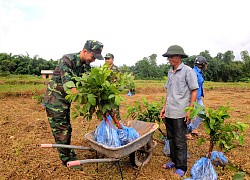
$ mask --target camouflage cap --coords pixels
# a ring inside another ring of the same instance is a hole
[[[114,59],[114,55],[110,53],[107,53],[104,58],[107,59],[105,58],[109,59],[108,58]]]
[[[102,60],[104,59],[102,55],[101,54],[103,48],[103,44],[101,42],[94,40],[87,40],[84,46],[84,50],[85,49],[89,51],[94,53],[94,57],[97,59]]]
[[[167,51],[167,52],[162,55],[164,57],[168,57],[172,55],[179,55],[183,58],[187,58],[188,56],[188,55],[184,53],[184,51],[182,47],[177,45],[173,45],[169,47]]]

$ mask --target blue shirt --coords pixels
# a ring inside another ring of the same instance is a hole
[[[204,77],[203,73],[202,73],[201,69],[196,66],[194,66],[193,70],[194,70],[197,76],[199,88],[198,89],[197,95],[197,99],[201,99],[201,97],[204,97],[203,89]]]

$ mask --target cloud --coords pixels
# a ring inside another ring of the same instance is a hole
[[[248,20],[248,9],[249,5],[248,1],[240,0],[220,1],[208,1],[204,0],[198,1],[187,1],[179,0],[175,1],[167,0],[130,0],[126,1],[122,0],[70,0],[41,0],[37,1],[25,0],[2,0],[1,8],[0,31],[0,48],[1,52],[25,54],[26,51],[31,55],[38,55],[46,59],[59,59],[63,54],[80,51],[83,47],[86,40],[91,39],[95,39],[103,42],[104,46],[103,53],[112,52],[115,56],[115,61],[117,65],[127,64],[132,66],[137,61],[149,56],[154,53],[158,55],[157,59],[159,64],[166,63],[166,59],[161,56],[167,49],[170,45],[177,44],[182,46],[187,54],[192,55],[198,54],[202,51],[207,50],[214,56],[219,52],[224,52],[228,50],[233,50],[237,58],[241,50],[250,50],[250,43],[248,42],[250,34],[250,28],[247,24]],[[96,64],[104,63],[96,60]]]

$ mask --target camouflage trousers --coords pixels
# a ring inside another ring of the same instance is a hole
[[[70,107],[67,109],[51,109],[46,107],[46,111],[48,119],[49,122],[51,127],[52,133],[54,137],[56,144],[61,144],[70,145],[71,139],[72,128],[70,122]],[[77,159],[74,150],[66,148],[56,148],[58,149],[59,157],[64,165],[66,166],[66,165],[68,161],[72,161]]]

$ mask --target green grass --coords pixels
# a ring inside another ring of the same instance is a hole
[[[250,83],[242,82],[237,82],[233,83],[233,82],[226,83],[222,82],[217,82],[205,81],[204,86],[205,89],[223,88],[232,88],[249,89],[250,87]],[[143,88],[152,87],[159,88],[163,88],[166,82],[167,81],[161,80],[136,80],[135,83],[136,83],[136,87]]]
[[[42,77],[29,75],[9,75],[11,76],[4,77],[0,77],[0,85],[3,84],[14,84],[12,85],[21,84],[43,84],[49,80],[47,79],[43,79]]]
[[[0,77],[0,97],[7,96],[33,95],[38,95],[45,92],[46,86],[45,84],[50,80],[48,79],[44,79],[38,76],[24,75],[9,75],[11,76],[4,77]],[[229,83],[217,82],[213,82],[205,81],[204,86],[204,88],[208,90],[212,90],[216,88],[225,88],[250,89],[250,83],[243,82]],[[149,88],[154,89],[164,89],[164,84],[165,86],[166,81],[162,80],[135,80],[136,88],[141,89],[141,90]]]
[[[210,87],[217,88],[245,88],[243,89],[248,88],[250,88],[250,83],[244,82],[234,82],[236,83],[230,82],[226,83],[222,82],[217,82],[205,81],[204,86],[204,88],[212,88]]]
[[[166,81],[160,80],[135,80],[136,89],[137,88],[149,88],[147,87],[154,88],[152,87],[157,88],[164,88],[165,82]]]
[[[0,85],[0,94],[3,93],[12,93],[17,92],[21,93],[30,92],[36,92],[36,91],[45,89],[46,86],[43,84],[36,84],[38,85],[30,84],[25,84],[11,85],[3,84],[5,85]]]
[[[7,96],[20,96],[35,95],[40,94],[45,92],[46,85],[45,84],[49,81],[48,79],[44,79],[38,76],[24,75],[9,75],[11,76],[4,77],[0,77],[0,98]]]

